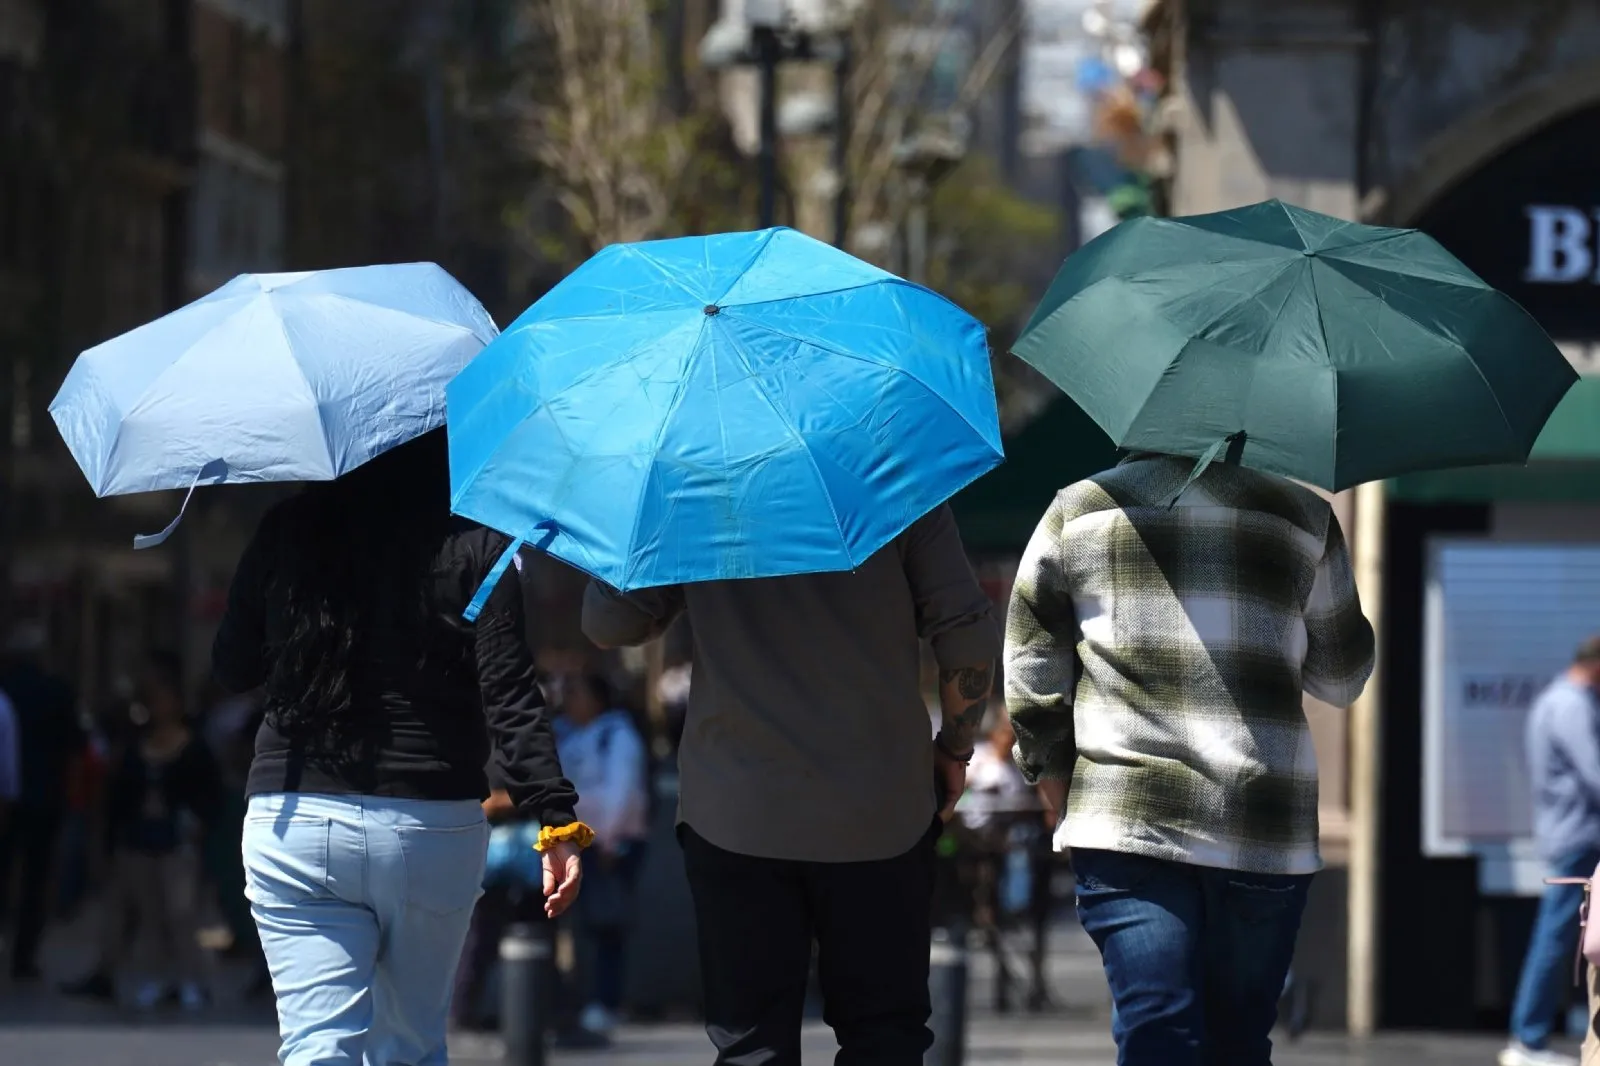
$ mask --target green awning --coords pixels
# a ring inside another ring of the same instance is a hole
[[[1118,451],[1101,429],[1069,399],[1061,397],[1019,432],[1005,440],[1007,460],[950,501],[969,551],[982,554],[1020,554],[1056,493],[1066,486],[1115,465]]]
[[[1583,377],[1571,389],[1550,418],[1535,445],[1526,466],[1503,465],[1428,472],[1402,476],[1389,482],[1390,498],[1411,503],[1548,502],[1600,502],[1600,377]]]

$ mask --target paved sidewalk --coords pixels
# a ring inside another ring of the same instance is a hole
[[[239,993],[247,974],[230,965],[215,973],[216,1005],[196,1016],[171,1012],[144,1018],[129,1010],[66,999],[50,991],[55,981],[83,973],[93,961],[91,926],[87,921],[51,931],[44,959],[51,981],[23,989],[0,987],[0,1066],[272,1066],[277,1046],[270,1001],[243,999]],[[1053,933],[1048,975],[1056,1009],[1048,1014],[997,1016],[991,1012],[994,967],[985,951],[973,951],[969,998],[973,1010],[967,1066],[1112,1066],[1114,1055],[1108,1032],[1109,1003],[1097,955],[1081,929],[1066,921]],[[1365,1045],[1335,1035],[1313,1034],[1295,1046],[1281,1041],[1275,1060],[1279,1066],[1492,1066],[1501,1041],[1493,1036],[1389,1035]],[[634,1063],[651,1066],[702,1066],[712,1058],[706,1036],[697,1024],[674,1024],[626,1028],[613,1048],[600,1052],[551,1054],[551,1066],[605,1066]],[[500,1066],[500,1044],[493,1039],[463,1034],[451,1043],[454,1066]],[[830,1033],[818,1023],[805,1031],[804,1060],[811,1066],[831,1064],[835,1046]]]
[[[266,1026],[203,1026],[107,1024],[94,1027],[14,1024],[0,1027],[0,1062],[10,1066],[270,1066],[275,1060],[276,1039]],[[967,1062],[971,1066],[1112,1066],[1113,1054],[1103,1023],[1029,1017],[1005,1020],[984,1018],[974,1023]],[[1488,1038],[1397,1035],[1362,1046],[1336,1037],[1315,1036],[1294,1047],[1284,1045],[1275,1057],[1278,1066],[1492,1066],[1499,1042]],[[605,1066],[648,1063],[652,1066],[702,1066],[710,1061],[709,1043],[697,1026],[675,1025],[627,1029],[612,1049],[602,1052],[552,1054],[551,1066]],[[453,1066],[498,1066],[500,1050],[496,1041],[464,1036],[452,1043]],[[810,1066],[831,1064],[835,1047],[829,1033],[818,1025],[806,1031],[803,1060]]]

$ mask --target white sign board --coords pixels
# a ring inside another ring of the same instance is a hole
[[[1432,857],[1478,855],[1483,861],[1483,890],[1519,893],[1537,891],[1539,873],[1531,845],[1531,789],[1526,764],[1524,733],[1529,706],[1541,690],[1567,666],[1578,643],[1600,630],[1600,545],[1514,543],[1439,539],[1430,544],[1424,627],[1423,712],[1423,852]]]

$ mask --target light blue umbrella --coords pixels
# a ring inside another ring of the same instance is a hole
[[[204,482],[328,481],[444,422],[446,384],[498,331],[478,301],[440,266],[420,263],[293,273],[243,275],[190,305],[80,354],[49,409],[63,437],[98,497],[185,487]],[[161,534],[136,540],[140,548],[159,543],[176,527],[176,521]]]
[[[619,588],[853,569],[917,519],[1000,461],[1002,451],[984,327],[950,301],[793,230],[772,230],[614,246],[600,252],[529,309],[451,383],[448,394],[453,509],[543,550]]]

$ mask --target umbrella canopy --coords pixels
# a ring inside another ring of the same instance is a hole
[[[1363,226],[1273,201],[1218,214],[1124,222],[1074,254],[1061,270],[1014,350],[1070,395],[1122,448],[1211,457],[1225,440],[1235,461],[1335,490],[1416,470],[1525,461],[1544,423],[1577,375],[1539,325],[1510,298],[1492,288],[1420,231]]]
[[[190,487],[200,480],[247,482],[330,480],[444,422],[446,383],[498,332],[492,320],[475,298],[442,268],[426,263],[241,276],[188,306],[80,354],[50,406],[50,414],[97,496]]]
[[[456,512],[536,545],[619,588],[853,569],[918,518],[1001,460],[1002,452],[984,327],[949,301],[794,231],[780,229],[614,246],[603,250],[537,302],[461,373],[448,390],[453,501]]]

